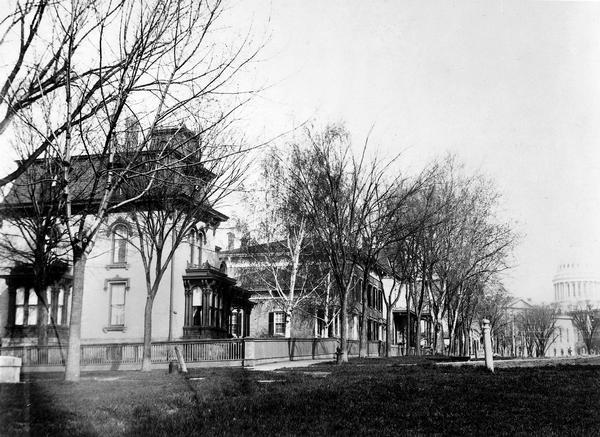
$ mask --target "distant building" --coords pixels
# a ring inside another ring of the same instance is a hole
[[[600,306],[600,267],[592,262],[572,262],[561,264],[558,269],[553,279],[554,300],[563,312],[575,309],[584,306],[589,305],[596,307]]]
[[[229,275],[237,280],[242,287],[252,293],[251,301],[254,305],[249,322],[249,335],[258,338],[290,336],[296,338],[339,337],[341,329],[341,320],[339,298],[331,277],[326,280],[328,267],[326,262],[316,264],[298,276],[295,299],[301,299],[290,317],[285,312],[289,297],[290,267],[289,256],[280,242],[273,242],[266,244],[247,244],[247,241],[241,241],[241,247],[233,248],[233,244],[228,244],[229,250],[220,251],[219,255],[222,262],[227,263]],[[385,321],[383,315],[383,304],[382,285],[374,271],[369,276],[367,290],[367,303],[365,311],[367,319],[367,340],[385,340]],[[348,296],[348,340],[359,340],[359,335],[362,305],[361,301],[362,273],[357,266],[354,276],[353,286]],[[277,276],[278,292],[274,275],[276,271]],[[279,245],[284,249],[278,250]]]
[[[593,309],[600,308],[600,262],[591,256],[587,261],[576,260],[581,257],[574,257],[575,261],[561,263],[558,268],[553,280],[554,301],[561,313],[557,322],[557,339],[551,347],[548,355],[553,356],[569,355],[569,349],[573,354],[586,352],[581,335],[568,315],[569,311],[580,309]],[[596,336],[596,342],[600,343],[600,332]]]

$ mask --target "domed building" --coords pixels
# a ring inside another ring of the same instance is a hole
[[[595,262],[575,262],[573,263],[564,263],[560,265],[556,274],[553,279],[554,293],[554,300],[560,307],[564,311],[572,310],[585,305],[600,306],[600,269]]]
[[[560,309],[561,313],[558,317],[556,325],[558,330],[556,339],[550,349],[554,349],[554,355],[562,355],[564,351],[572,350],[580,354],[586,351],[581,334],[575,326],[569,314],[572,310],[591,308],[600,308],[600,266],[599,257],[588,255],[588,261],[565,262],[560,264],[553,279],[554,301]],[[571,258],[578,260],[582,258],[575,256]]]

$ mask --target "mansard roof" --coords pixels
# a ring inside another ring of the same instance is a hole
[[[177,128],[164,128],[157,130],[146,151],[134,153],[127,150],[127,143],[120,148],[120,152],[112,155],[104,154],[89,154],[73,156],[70,162],[70,180],[69,189],[74,213],[83,211],[96,207],[102,198],[110,178],[122,178],[119,189],[110,200],[113,205],[127,199],[133,198],[147,186],[151,175],[155,180],[150,189],[134,203],[130,204],[128,208],[143,208],[145,204],[153,201],[163,203],[166,198],[173,201],[193,201],[195,194],[199,192],[198,187],[216,177],[203,166],[194,150],[197,145],[197,139],[190,130]],[[31,213],[33,205],[43,208],[61,202],[64,191],[62,185],[64,164],[58,160],[38,159],[20,176],[13,183],[0,208],[4,213],[23,214]],[[205,211],[208,218],[213,221],[219,222],[226,221],[228,217],[207,205]],[[157,156],[159,150],[165,151],[165,143],[170,139],[186,146],[178,150]],[[162,160],[170,163],[156,172],[151,166]],[[177,140],[173,139],[173,135],[177,135]]]

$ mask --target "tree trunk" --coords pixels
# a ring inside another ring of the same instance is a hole
[[[285,314],[285,338],[291,338],[291,334],[292,316],[293,314],[291,309],[287,308]]]
[[[150,371],[152,367],[151,364],[151,354],[152,326],[152,320],[153,298],[148,294],[146,301],[144,312],[144,326],[143,349],[143,354],[141,371]]]
[[[443,354],[445,345],[444,344],[443,327],[441,317],[436,317],[434,332],[435,330],[435,335],[436,353],[438,353]]]
[[[405,355],[409,355],[411,339],[411,322],[410,303],[410,299],[412,292],[412,284],[408,284],[406,288],[406,307],[407,315],[406,336]]]
[[[48,310],[47,301],[42,294],[43,292],[36,289],[35,291],[38,296],[38,309],[39,307],[37,325],[38,331],[38,335],[37,342],[38,346],[48,346],[48,334],[47,330],[48,320]]]
[[[389,357],[391,354],[391,348],[394,337],[393,320],[393,313],[391,303],[387,308],[386,315],[386,319],[387,323],[386,328],[386,357]]]
[[[419,313],[417,314],[416,323],[416,355],[420,356],[421,354],[421,347],[420,342],[421,344],[421,314]]]
[[[362,297],[361,310],[361,316],[359,328],[359,357],[363,358],[368,356],[368,349],[367,326],[368,321],[367,318],[367,310],[366,312],[367,304],[367,295],[366,290],[368,286],[368,277],[363,282],[363,286],[361,292]]]
[[[71,308],[67,360],[65,368],[65,381],[78,382],[80,377],[80,351],[81,331],[82,309],[84,285],[85,273],[85,268],[87,260],[87,253],[74,254],[73,263],[73,287],[71,299]]]
[[[345,292],[341,297],[341,317],[340,338],[340,354],[338,354],[338,364],[348,362],[348,344],[347,340],[348,332],[347,292]]]
[[[43,287],[38,285],[35,290],[38,298],[38,308],[37,331],[38,334],[37,339],[37,345],[41,347],[38,351],[39,356],[38,358],[41,363],[47,363],[48,351],[46,347],[48,344],[48,309],[46,295],[42,294]]]
[[[329,311],[330,289],[330,278],[328,273],[327,278],[327,282],[325,302],[324,309],[323,326],[325,327],[324,332],[319,333],[322,337],[326,338],[330,337],[329,333],[330,329]],[[318,325],[318,317],[316,321]]]

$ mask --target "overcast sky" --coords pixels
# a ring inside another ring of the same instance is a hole
[[[517,223],[517,230],[525,235],[515,254],[518,263],[505,282],[514,295],[543,300],[552,300],[552,278],[558,264],[582,256],[593,257],[591,250],[600,244],[600,3],[554,2],[289,1],[253,1],[231,8],[239,27],[250,25],[258,40],[266,34],[269,40],[254,71],[254,82],[271,85],[254,103],[246,121],[265,138],[313,118],[322,123],[344,121],[356,141],[362,141],[373,125],[371,144],[385,152],[403,152],[403,166],[415,170],[431,159],[452,151],[471,169],[492,177],[503,194],[503,215]]]

